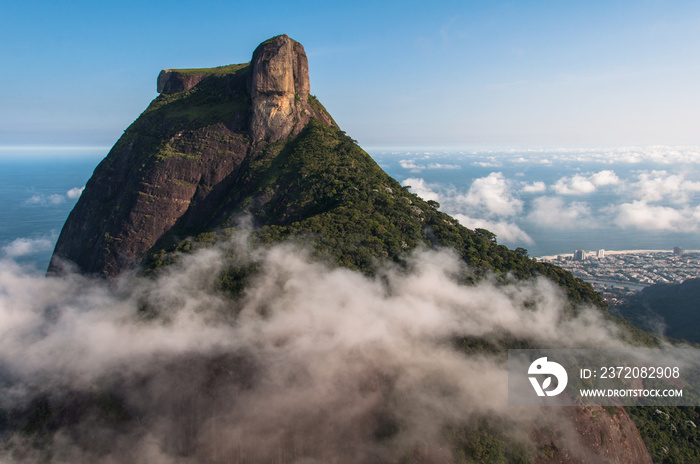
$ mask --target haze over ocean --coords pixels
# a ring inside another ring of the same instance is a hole
[[[570,253],[574,250],[672,249],[675,245],[687,249],[700,249],[700,147],[649,147],[639,148],[552,150],[468,151],[400,148],[367,150],[387,172],[424,199],[439,201],[441,209],[471,228],[483,227],[497,234],[499,243],[528,249],[531,256]],[[62,226],[86,182],[107,150],[95,148],[32,151],[5,149],[0,157],[0,258],[12,260],[45,270]]]

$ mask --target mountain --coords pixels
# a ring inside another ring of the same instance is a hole
[[[83,273],[113,276],[140,266],[158,266],[168,253],[200,238],[210,241],[212,233],[221,234],[235,229],[243,217],[253,222],[259,243],[297,238],[343,266],[369,271],[378,259],[398,260],[418,246],[454,248],[479,273],[513,274],[521,278],[544,274],[562,285],[574,299],[602,303],[590,286],[556,267],[532,261],[520,249],[517,253],[497,244],[495,235],[483,229],[470,230],[407,190],[389,176],[342,130],[310,91],[307,59],[303,46],[283,34],[262,43],[254,52],[251,63],[203,69],[163,70],[158,77],[159,95],[124,133],[97,168],[61,231],[48,272],[55,273],[67,261]]]
[[[307,58],[303,46],[283,34],[260,44],[249,63],[202,69],[162,70],[157,81],[159,95],[125,132],[96,169],[59,236],[49,270],[51,276],[71,275],[71,269],[90,276],[152,276],[157,286],[180,259],[244,233],[250,234],[246,242],[261,249],[276,243],[294,243],[307,250],[332,273],[340,269],[360,275],[386,279],[386,262],[405,270],[409,259],[421,250],[453,250],[466,271],[458,276],[463,285],[492,280],[523,300],[525,311],[543,304],[537,291],[508,286],[517,280],[546,276],[569,296],[563,322],[573,319],[584,303],[597,307],[596,317],[616,325],[591,287],[562,269],[530,259],[524,249],[512,250],[497,243],[497,236],[484,229],[471,230],[390,178],[338,125],[310,91]],[[567,408],[536,423],[517,440],[504,432],[503,419],[485,413],[465,423],[447,418],[440,431],[449,438],[451,452],[430,443],[404,432],[408,418],[396,418],[391,405],[404,397],[396,374],[375,367],[340,385],[359,383],[365,410],[358,418],[362,431],[352,430],[372,452],[347,462],[398,462],[381,454],[400,445],[407,447],[399,462],[652,462],[633,420],[623,408]],[[67,391],[50,401],[40,397],[28,408],[7,413],[13,428],[50,434],[67,426],[82,443],[85,417],[123,432],[120,439],[134,432],[128,424],[162,425],[160,414],[171,419],[163,448],[189,458],[204,449],[197,431],[215,429],[210,415],[233,390],[238,399],[270,386],[259,380],[258,358],[244,350],[240,353],[186,354],[133,376],[106,381],[86,394]],[[354,443],[341,429],[323,427],[329,409],[340,408],[354,417],[341,400],[293,420],[277,414],[270,420],[284,425],[278,435],[288,442],[278,456],[264,455],[267,461],[290,462],[305,454],[294,433],[301,422],[329,439],[329,449],[342,450],[346,439]],[[260,284],[261,263],[228,267],[210,293],[218,297],[222,292],[244,302],[253,297],[244,289]],[[454,342],[463,350],[481,356],[484,347],[502,354],[510,347],[528,347],[528,341],[495,331],[482,337],[464,337]],[[139,317],[146,323],[160,317],[170,324],[167,313],[153,309],[161,303],[139,295]],[[307,365],[284,379],[292,385],[313,370]],[[429,375],[422,386],[439,390],[439,396],[451,398],[451,389],[432,385]],[[343,360],[350,369],[362,350]],[[289,337],[278,336],[272,346],[285,346]],[[111,449],[105,434],[99,444],[99,449]],[[270,310],[265,303],[258,311],[264,320]],[[155,392],[178,391],[174,399]],[[272,294],[275,288],[288,288],[274,279]],[[246,462],[238,450],[229,455]],[[241,426],[228,415],[229,426]],[[223,463],[210,452],[208,460]],[[562,437],[575,436],[576,444]]]
[[[231,192],[250,189],[247,165],[254,159],[264,156],[270,143],[298,134],[312,118],[320,124],[335,127],[333,120],[318,102],[309,94],[308,63],[303,47],[286,36],[278,36],[257,47],[250,64],[236,65],[207,69],[163,70],[158,77],[159,96],[127,130],[96,169],[79,201],[66,222],[58,240],[54,255],[74,263],[81,272],[113,276],[141,262],[157,241],[173,230],[193,230],[217,220],[221,222],[227,219],[221,215],[234,212],[215,212],[228,203]],[[54,260],[51,269],[57,269]]]
[[[687,280],[680,284],[654,284],[633,295],[624,303],[614,308],[615,313],[628,319],[633,325],[647,331],[658,333],[674,338],[700,343],[700,334],[697,329],[700,325],[700,316],[698,312],[698,301],[700,301],[700,279],[695,278]]]

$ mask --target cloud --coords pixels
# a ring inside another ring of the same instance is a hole
[[[615,222],[619,226],[625,228],[635,228],[645,230],[661,230],[685,232],[690,232],[700,230],[700,205],[694,208],[688,207],[679,209],[667,206],[651,205],[644,201],[636,200],[630,203],[625,203],[609,208],[609,211],[616,214]]]
[[[509,162],[528,164],[551,164],[556,162],[594,163],[605,164],[631,164],[652,163],[672,166],[679,165],[695,165],[700,163],[700,146],[650,146],[648,147],[589,148],[574,149],[568,148],[548,149],[504,150],[498,152],[500,158],[507,158]],[[482,150],[473,154],[483,157],[492,157],[493,150]]]
[[[427,169],[437,169],[452,170],[459,169],[463,168],[459,165],[455,164],[453,164],[431,163],[427,165]]]
[[[482,167],[494,168],[497,167],[502,167],[502,163],[498,161],[494,161],[490,160],[491,161],[475,161],[471,163],[473,166]]]
[[[530,184],[525,184],[521,189],[522,192],[527,193],[541,193],[545,191],[546,191],[546,185],[544,182],[540,181],[536,181]]]
[[[404,186],[410,186],[410,190],[417,195],[423,199],[427,201],[429,200],[440,201],[440,195],[434,191],[432,189],[422,178],[406,178],[401,184]]]
[[[84,187],[77,187],[70,189],[66,194],[67,198],[71,199],[75,199],[79,198],[82,193],[84,189]]]
[[[481,228],[486,229],[496,234],[499,242],[517,245],[525,244],[526,245],[532,245],[534,242],[530,236],[514,223],[506,221],[496,221],[479,218],[473,218],[463,214],[454,214],[453,217],[459,221],[462,225],[471,229]]]
[[[55,194],[46,195],[44,194],[35,194],[25,201],[25,205],[57,205],[62,203],[65,201],[65,197],[63,195]]]
[[[65,195],[57,194],[34,194],[23,203],[26,205],[40,205],[44,206],[49,205],[58,205],[64,203],[67,199],[71,199],[71,200],[79,198],[85,187],[75,187],[67,191]]]
[[[700,192],[700,182],[696,182],[686,179],[684,175],[680,174],[671,174],[664,170],[638,173],[637,181],[631,184],[632,195],[637,199],[648,202],[659,202],[667,199],[675,203],[687,203],[692,193]]]
[[[45,251],[51,250],[54,246],[57,237],[28,238],[19,238],[14,240],[1,248],[3,256],[7,258],[12,259]]]
[[[506,220],[484,219],[483,215],[494,217],[512,214],[522,208],[522,202],[512,196],[509,185],[500,173],[493,173],[489,176],[475,180],[467,194],[461,195],[444,188],[439,193],[435,191],[441,186],[428,184],[421,178],[408,178],[403,181],[402,185],[411,187],[411,191],[426,200],[434,200],[440,202],[443,209],[457,219],[464,226],[472,229],[477,228],[484,228],[496,234],[499,241],[512,244],[525,244],[529,245],[534,243],[530,236],[514,223]]]
[[[406,169],[412,172],[420,172],[426,169],[437,170],[450,170],[461,169],[462,166],[455,164],[433,163],[424,164],[420,165],[416,163],[414,159],[403,159],[399,161],[400,166],[404,169]],[[424,159],[430,158],[429,156],[425,156]]]
[[[563,230],[582,227],[590,227],[593,225],[590,208],[588,204],[580,202],[574,202],[566,204],[563,198],[542,196],[534,199],[531,205],[532,210],[527,214],[527,220],[539,227],[545,227]]]
[[[95,462],[108,455],[109,462],[173,463],[241,461],[269,462],[284,454],[286,461],[366,462],[370,460],[396,461],[410,452],[447,446],[441,439],[445,427],[468,423],[478,417],[501,420],[505,435],[533,427],[540,412],[536,408],[514,409],[507,402],[507,372],[502,357],[486,353],[467,355],[453,341],[458,337],[484,337],[496,344],[501,339],[527,340],[540,347],[617,347],[617,329],[597,310],[582,307],[572,316],[561,290],[543,277],[523,282],[461,284],[458,276],[468,272],[460,259],[449,251],[416,251],[402,267],[389,263],[374,277],[313,261],[304,251],[285,245],[250,251],[239,237],[229,243],[181,257],[178,263],[154,278],[131,276],[109,283],[76,275],[48,278],[28,274],[12,262],[0,261],[0,364],[4,380],[0,385],[0,402],[4,408],[20,408],[38,395],[55,406],[75,408],[67,420],[46,431],[46,447],[35,456],[21,433],[11,438],[14,446],[0,452],[3,462],[13,462],[12,450],[23,450],[22,462],[42,462],[48,452],[56,462]],[[252,265],[259,271],[248,278],[245,291],[236,298],[216,290],[221,274],[227,267]]]
[[[558,180],[551,188],[558,194],[563,195],[578,195],[587,194],[595,192],[598,187],[618,184],[620,180],[613,170],[604,170],[588,176],[578,175],[578,174],[571,177],[564,177]]]
[[[621,181],[614,171],[610,170],[604,170],[593,174],[590,177],[590,181],[597,187],[611,185],[616,185]]]
[[[510,181],[505,178],[501,172],[493,172],[486,177],[479,178],[473,181],[469,189],[466,194],[458,196],[455,200],[467,207],[472,211],[479,211],[482,216],[490,217],[499,216],[512,216],[521,212],[523,207],[523,202],[514,196],[511,188]]]
[[[420,171],[425,168],[422,166],[418,166],[415,162],[415,160],[409,160],[403,159],[399,161],[400,166],[404,169],[411,170],[409,171],[416,172],[420,172]]]

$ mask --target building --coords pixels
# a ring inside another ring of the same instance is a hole
[[[596,253],[596,257],[599,259],[601,259],[605,257],[605,250],[603,249],[599,249]]]
[[[673,250],[673,254],[679,256],[683,255],[684,251],[682,248],[678,247],[674,247]]]
[[[582,261],[585,259],[586,255],[586,254],[585,250],[575,250],[574,254],[573,255],[573,260],[576,261]]]

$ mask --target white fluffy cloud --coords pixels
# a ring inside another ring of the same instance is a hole
[[[486,177],[479,178],[473,181],[467,193],[456,198],[457,202],[461,203],[467,207],[470,211],[478,211],[481,216],[490,217],[506,217],[515,215],[521,212],[523,208],[523,201],[514,196],[511,186],[511,181],[507,180],[501,172],[493,172]]]
[[[410,186],[410,190],[417,195],[423,199],[427,201],[428,200],[440,201],[440,196],[437,192],[433,191],[431,187],[426,183],[424,179],[420,178],[406,178],[402,183],[403,186]]]
[[[474,180],[467,194],[460,194],[453,190],[437,184],[428,184],[423,178],[408,178],[403,181],[402,185],[411,187],[411,191],[426,200],[434,200],[441,203],[441,209],[454,217],[463,225],[471,229],[483,228],[495,233],[500,241],[512,244],[520,244],[530,245],[534,243],[530,236],[517,225],[510,217],[522,211],[523,202],[513,195],[510,181],[506,180],[501,173],[492,173],[488,176]]]
[[[235,247],[205,250],[183,257],[178,264],[153,279],[133,276],[109,284],[73,275],[49,279],[27,274],[11,262],[0,261],[0,358],[3,369],[0,398],[18,408],[38,395],[62,405],[76,396],[88,402],[100,392],[114,393],[134,419],[115,422],[79,414],[49,434],[41,454],[23,456],[22,462],[45,462],[48,453],[55,462],[97,462],[102,455],[112,462],[179,464],[210,461],[213,454],[226,461],[273,462],[283,449],[289,461],[354,463],[378,456],[394,463],[410,451],[443,446],[444,428],[487,416],[509,430],[531,430],[539,416],[537,409],[515,410],[507,404],[507,369],[501,355],[467,355],[454,344],[455,337],[503,337],[530,341],[534,347],[620,347],[616,327],[605,320],[601,312],[585,307],[565,318],[568,304],[560,289],[544,278],[500,284],[486,280],[474,285],[461,285],[457,277],[465,271],[460,259],[447,251],[415,253],[400,270],[389,262],[376,279],[346,269],[325,267],[288,245],[250,251]],[[221,272],[233,263],[255,263],[259,272],[248,280],[246,293],[235,299],[215,290]],[[400,424],[391,439],[377,441],[375,432],[380,421]],[[12,450],[2,449],[0,461],[10,463]],[[24,445],[22,434],[12,444]],[[145,307],[153,317],[143,317]]]
[[[616,216],[615,223],[624,228],[636,228],[646,230],[660,230],[686,232],[700,230],[700,205],[694,208],[686,207],[678,209],[673,207],[656,205],[651,205],[644,201],[636,200],[630,203],[625,203],[609,208]]]
[[[593,193],[599,187],[618,184],[620,180],[613,170],[605,170],[586,176],[577,174],[571,177],[564,177],[558,180],[551,188],[558,194],[563,195],[579,195]]]
[[[650,202],[655,202],[667,200],[677,203],[687,203],[691,194],[700,192],[700,182],[696,182],[689,180],[682,174],[671,174],[663,170],[659,171],[655,170],[650,172],[643,172],[638,175],[637,181],[631,184],[632,195],[639,200]]]
[[[471,229],[482,228],[490,231],[496,234],[498,240],[512,244],[524,245],[530,245],[534,243],[531,237],[516,224],[512,222],[501,220],[491,220],[480,218],[475,218],[462,214],[454,214],[453,217],[458,220],[460,224]]]
[[[414,160],[407,159],[403,159],[399,161],[400,166],[404,169],[410,170],[412,172],[420,172],[423,168],[422,166],[418,166],[415,162]]]
[[[84,189],[84,187],[78,188],[80,187],[76,187],[71,189],[66,193],[66,196],[70,199],[75,199],[79,198],[82,193]]]
[[[540,193],[545,192],[547,187],[545,183],[541,181],[537,181],[527,184],[525,184],[521,189],[522,192],[527,193]]]
[[[527,217],[528,221],[540,227],[547,227],[559,230],[586,227],[593,225],[590,208],[588,204],[581,202],[566,203],[562,198],[556,197],[548,197],[544,196],[533,199],[532,208]]]
[[[41,238],[19,238],[14,240],[1,248],[4,257],[12,259],[40,252],[51,250],[55,243],[56,237],[45,237]]]

